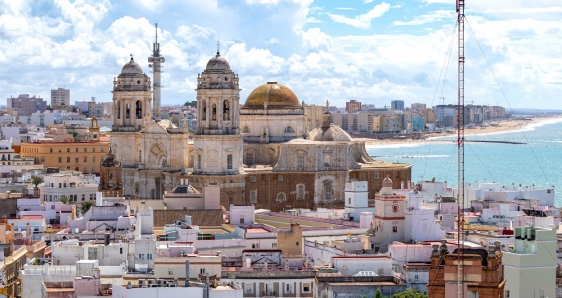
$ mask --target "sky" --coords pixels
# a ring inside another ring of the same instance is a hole
[[[132,55],[150,77],[147,59],[151,52],[157,22],[162,55],[166,58],[162,80],[162,105],[173,105],[195,100],[196,79],[219,46],[220,52],[229,62],[232,70],[239,75],[241,91],[240,100],[241,105],[253,89],[269,81],[275,81],[292,89],[301,101],[323,105],[329,99],[330,105],[343,106],[352,99],[380,107],[389,106],[392,100],[404,100],[407,107],[412,103],[425,103],[431,106],[441,103],[452,104],[457,103],[457,46],[455,0],[449,0],[323,0],[91,0],[0,0],[0,104],[5,104],[5,98],[22,94],[38,95],[50,102],[50,89],[62,87],[71,89],[71,103],[77,100],[111,101],[112,82]],[[466,4],[465,47],[465,85],[466,103],[494,105],[498,104],[510,108],[531,108],[562,109],[560,94],[562,90],[562,3],[558,0],[468,0]]]

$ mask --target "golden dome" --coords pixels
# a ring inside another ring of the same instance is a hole
[[[244,107],[254,109],[272,109],[295,108],[300,108],[301,106],[299,100],[292,90],[275,82],[269,82],[254,89],[247,98]]]

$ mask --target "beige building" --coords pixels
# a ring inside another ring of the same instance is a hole
[[[313,104],[303,104],[305,119],[305,128],[307,132],[319,127],[322,123],[324,106],[321,106]]]
[[[124,65],[118,77],[114,79],[113,94],[113,122],[111,134],[111,142],[112,152],[122,168],[123,195],[136,199],[161,199],[164,191],[173,189],[179,182],[178,176],[181,170],[188,167],[188,134],[187,124],[183,120],[180,128],[168,120],[153,120],[150,78],[144,73],[140,65],[132,59]]]
[[[57,89],[52,89],[51,92],[51,107],[60,106],[66,106],[66,107],[70,106],[70,89],[59,88]]]

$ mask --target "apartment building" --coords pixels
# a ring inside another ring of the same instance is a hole
[[[59,88],[57,89],[51,89],[51,106],[70,106],[70,89]]]
[[[99,173],[100,167],[100,163],[108,152],[109,140],[102,141],[74,142],[39,141],[32,143],[21,143],[21,156],[25,158],[32,158],[36,164],[43,165],[44,168],[52,167],[62,169],[78,171],[85,173]]]
[[[46,202],[59,201],[63,196],[69,199],[69,203],[78,203],[86,201],[96,201],[96,192],[98,188],[99,178],[91,174],[84,175],[80,172],[62,172],[64,173],[59,173],[47,175],[44,178],[44,182],[42,186],[40,186],[40,197]]]
[[[17,112],[18,116],[28,116],[37,111],[45,111],[47,106],[46,101],[39,97],[34,96],[30,97],[29,94],[21,94],[17,97],[10,96],[7,100],[7,108]]]

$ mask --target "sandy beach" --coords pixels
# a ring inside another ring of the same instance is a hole
[[[530,120],[525,120],[519,119],[495,121],[494,125],[480,126],[476,126],[469,128],[465,128],[465,137],[482,135],[499,134],[520,131],[522,131],[529,127],[555,121],[562,121],[562,115],[553,115],[555,116],[541,117],[535,117]],[[458,131],[454,130],[453,131],[437,133],[424,133],[421,139],[383,139],[383,140],[367,138],[354,138],[356,139],[360,139],[365,141],[367,145],[384,144],[413,143],[425,142],[429,141],[434,142],[438,141],[449,142],[446,140],[441,140],[441,137],[452,136],[456,136]]]

